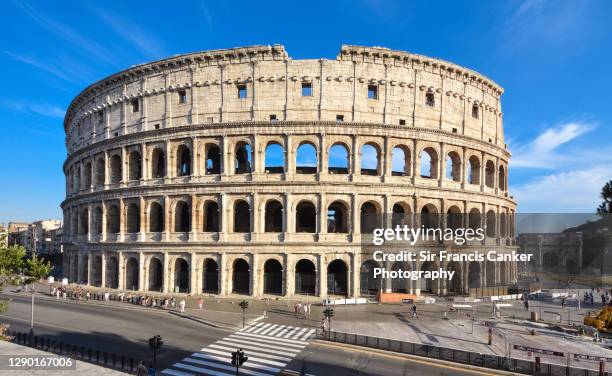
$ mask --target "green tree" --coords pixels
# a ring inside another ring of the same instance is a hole
[[[611,180],[605,184],[602,189],[600,196],[602,198],[603,202],[598,206],[597,211],[598,214],[612,214],[612,180]]]

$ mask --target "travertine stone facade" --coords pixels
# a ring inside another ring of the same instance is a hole
[[[439,224],[448,227],[447,213],[471,213],[455,225],[474,226],[487,224],[489,235],[485,241],[470,245],[471,249],[497,248],[501,251],[514,249],[512,224],[516,204],[507,191],[508,152],[504,143],[500,97],[503,90],[488,78],[455,64],[414,54],[375,47],[343,46],[336,60],[292,60],[280,45],[192,53],[130,68],[85,88],[71,103],[64,122],[68,155],[64,164],[67,196],[63,204],[66,237],[64,270],[71,280],[108,287],[146,291],[263,295],[364,295],[373,289],[363,272],[372,264],[361,250],[362,216],[367,213],[417,214],[413,223],[419,226],[423,213],[444,213]],[[516,265],[512,264],[387,265],[394,268],[453,267],[461,277],[454,285],[384,281],[382,291],[468,293],[468,288],[507,285],[516,280]],[[266,154],[270,145],[279,145],[283,151],[283,166],[266,166]],[[302,148],[312,149],[317,162],[306,165],[297,161]],[[367,147],[376,157],[373,165],[363,156]],[[347,165],[339,165],[331,156],[346,155]]]

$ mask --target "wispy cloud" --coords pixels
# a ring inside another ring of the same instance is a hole
[[[532,141],[530,143],[519,145],[514,145],[510,144],[514,155],[511,161],[512,167],[524,167],[554,169],[567,162],[582,159],[580,155],[573,155],[567,152],[559,153],[559,148],[582,135],[596,128],[593,123],[585,122],[571,122],[547,129]]]
[[[23,0],[13,0],[14,4],[19,8],[34,21],[49,32],[63,39],[82,50],[86,51],[93,56],[110,64],[116,67],[116,62],[111,52],[96,41],[86,37],[70,27],[48,17],[42,12],[38,10]]]
[[[156,38],[151,33],[147,32],[134,23],[124,18],[119,17],[116,13],[110,14],[102,10],[94,10],[102,20],[117,34],[129,43],[138,49],[141,54],[148,58],[160,58],[167,55],[164,48],[163,43]]]
[[[599,195],[604,184],[612,178],[612,164],[602,164],[593,166],[587,169],[568,171],[537,177],[523,184],[510,187],[513,194],[519,204],[519,211],[533,213],[541,212],[546,213],[587,213],[594,212],[599,202]]]
[[[210,29],[214,28],[213,27],[213,22],[210,11],[209,10],[207,6],[205,1],[201,1],[200,3],[202,11],[203,14],[209,28]]]
[[[39,115],[44,117],[53,118],[63,118],[66,112],[61,107],[46,103],[38,103],[29,101],[19,100],[0,100],[0,106],[5,108],[9,110]]]
[[[43,61],[30,55],[20,54],[5,50],[1,52],[9,58],[15,61],[31,66],[56,77],[64,81],[72,84],[76,84],[80,86],[92,79],[91,76],[87,69],[80,65],[68,59],[62,59],[58,62],[56,62],[51,59],[47,59]]]

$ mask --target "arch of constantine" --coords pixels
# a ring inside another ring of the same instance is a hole
[[[359,296],[370,293],[372,284],[366,272],[378,264],[362,249],[362,235],[370,230],[369,215],[381,215],[380,225],[390,225],[395,215],[414,216],[413,223],[440,226],[486,227],[487,238],[462,250],[493,249],[501,253],[515,250],[513,221],[516,204],[507,191],[509,153],[504,142],[500,97],[503,91],[495,82],[473,71],[448,62],[406,52],[343,45],[336,60],[292,60],[281,45],[198,52],[132,67],[95,83],[83,90],[71,103],[64,122],[68,155],[64,165],[67,195],[62,204],[65,222],[64,275],[74,282],[117,289],[200,294],[267,296]],[[516,264],[437,262],[385,267],[411,269],[442,268],[454,270],[459,277],[450,283],[423,283],[419,281],[384,281],[376,287],[386,292],[465,294],[474,289],[508,285],[516,280]]]

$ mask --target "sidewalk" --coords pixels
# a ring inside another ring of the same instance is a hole
[[[72,376],[76,374],[80,375],[101,376],[111,376],[128,375],[125,373],[78,360],[76,360],[76,369],[64,370],[26,370],[22,369],[16,370],[0,370],[0,374],[4,376],[42,376],[51,374],[59,376]],[[57,357],[58,355],[4,341],[0,341],[0,355],[23,356],[42,356]]]

